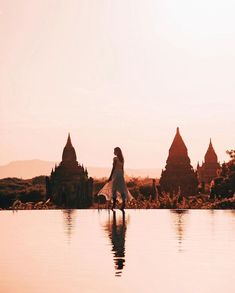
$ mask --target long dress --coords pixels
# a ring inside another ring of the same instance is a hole
[[[114,160],[114,165],[115,167],[112,174],[111,180],[105,184],[103,188],[98,192],[98,195],[104,195],[106,198],[106,200],[111,200],[116,195],[118,200],[123,199],[121,200],[126,199],[129,201],[133,198],[131,194],[127,188],[124,177],[123,164],[118,158],[119,157],[114,157],[113,162]]]

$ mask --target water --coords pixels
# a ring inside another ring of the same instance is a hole
[[[25,293],[52,292],[174,292],[196,293],[213,292],[235,292],[235,286],[233,279],[235,268],[235,211],[218,211],[194,210],[181,212],[166,210],[127,210],[124,216],[118,209],[115,214],[105,210],[101,211],[93,210],[43,210],[39,211],[0,211],[0,229],[1,233],[0,248],[0,293],[21,292]]]

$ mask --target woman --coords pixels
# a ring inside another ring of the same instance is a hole
[[[108,181],[98,194],[99,195],[104,195],[108,201],[112,198],[113,201],[112,210],[115,208],[117,199],[117,195],[121,195],[122,201],[121,211],[122,210],[124,210],[125,206],[125,202],[127,198],[129,199],[133,198],[127,189],[124,177],[124,160],[121,149],[117,146],[114,150],[114,154],[115,156],[113,160],[113,167],[109,178]]]

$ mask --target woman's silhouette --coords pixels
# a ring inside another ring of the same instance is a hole
[[[107,183],[105,185],[99,192],[98,195],[103,195],[105,196],[107,200],[111,200],[112,197],[113,203],[112,208],[113,210],[116,206],[117,196],[121,196],[122,202],[122,204],[121,209],[124,210],[125,206],[126,199],[132,199],[132,197],[127,188],[124,177],[124,158],[121,150],[119,147],[115,147],[114,152],[115,157],[113,159],[113,165],[111,173]]]

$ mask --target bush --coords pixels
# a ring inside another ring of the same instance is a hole
[[[40,191],[36,190],[32,190],[28,192],[21,192],[18,198],[19,198],[20,201],[24,203],[27,202],[37,202],[43,200],[44,198]]]
[[[13,203],[16,199],[16,195],[14,193],[10,194],[6,194],[0,193],[0,207],[5,209],[6,208],[10,208],[8,207],[12,206]]]

